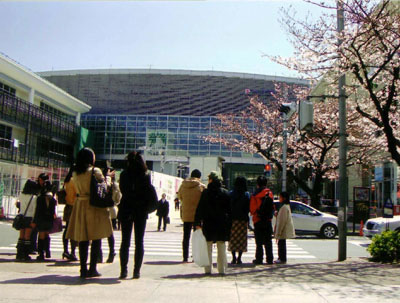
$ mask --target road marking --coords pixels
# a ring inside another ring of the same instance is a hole
[[[162,234],[149,232],[145,234],[144,244],[145,252],[145,256],[167,256],[176,259],[182,258],[182,234],[178,233],[170,233],[166,232]],[[295,244],[289,239],[287,242],[287,257],[291,259],[314,259],[317,258],[300,247]],[[56,252],[61,254],[63,252],[62,233],[51,234],[51,251]],[[255,255],[255,242],[253,238],[249,238],[248,243],[247,252],[243,252],[243,260],[252,260]],[[121,243],[121,233],[117,231],[118,232],[114,232],[115,244],[116,251],[118,251]],[[102,242],[103,255],[107,255],[109,251],[107,240],[105,238]],[[16,252],[16,242],[7,247],[0,247],[0,250],[12,251]],[[134,254],[134,240],[132,237],[130,249],[130,254]],[[273,242],[273,252],[276,257],[277,255],[277,246],[274,240]],[[213,252],[213,257],[216,257],[217,251],[214,245]],[[227,250],[228,258],[231,253]],[[191,251],[191,242],[190,244],[189,251]],[[228,249],[228,242],[226,245]]]

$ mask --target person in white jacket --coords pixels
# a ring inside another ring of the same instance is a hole
[[[20,204],[20,213],[24,215],[23,226],[20,230],[20,233],[17,245],[16,261],[27,261],[31,260],[29,255],[31,243],[30,239],[32,230],[32,226],[31,225],[33,217],[35,213],[36,207],[37,193],[40,189],[40,186],[35,181],[28,179],[24,186],[22,193],[20,195],[18,200]]]
[[[276,221],[275,230],[275,238],[278,244],[278,255],[279,259],[274,263],[281,264],[286,264],[287,260],[286,239],[295,238],[295,232],[292,218],[291,214],[289,193],[283,191],[280,195],[279,200],[282,205],[278,213]]]

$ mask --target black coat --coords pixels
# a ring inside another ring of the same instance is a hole
[[[159,200],[157,205],[157,209],[156,216],[163,217],[167,217],[169,213],[169,202],[167,200],[163,203],[162,204],[162,200]]]
[[[144,176],[137,176],[128,170],[124,170],[120,176],[120,182],[119,184],[122,196],[119,206],[118,219],[122,221],[138,218],[143,218],[147,219],[148,217],[147,209],[148,207],[145,201],[146,192],[151,184],[151,179],[149,174],[145,174]]]
[[[232,224],[230,198],[228,192],[224,189],[222,189],[219,182],[211,182],[208,186],[202,193],[195,215],[195,226],[202,225],[203,233],[207,241],[230,241],[231,226]]]
[[[50,193],[43,193],[37,199],[37,203],[33,223],[37,224],[38,231],[48,231],[52,229],[54,218],[56,212],[56,208],[57,202]]]
[[[233,191],[231,192],[230,193],[231,202],[232,214],[232,220],[247,221],[249,220],[250,194],[247,192],[238,193],[234,191]]]

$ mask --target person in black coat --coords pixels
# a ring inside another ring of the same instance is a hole
[[[158,201],[156,216],[158,216],[159,217],[158,222],[158,231],[160,231],[162,222],[163,222],[163,230],[166,231],[167,223],[168,223],[167,220],[169,213],[169,203],[166,199],[166,195],[164,192],[162,195],[162,199]]]
[[[140,153],[133,151],[128,154],[127,159],[127,168],[121,173],[119,184],[122,196],[119,206],[118,219],[121,223],[121,228],[122,238],[120,250],[120,264],[121,270],[120,275],[120,279],[125,279],[127,276],[127,266],[129,259],[129,249],[131,240],[132,228],[134,225],[135,241],[134,269],[133,278],[137,280],[140,276],[140,271],[144,255],[144,248],[143,241],[148,215],[148,206],[145,201],[145,197],[151,185],[151,178],[147,171],[147,167]]]
[[[33,222],[39,233],[38,246],[38,251],[39,255],[36,260],[43,261],[45,258],[44,252],[46,252],[46,258],[51,258],[50,249],[50,240],[49,233],[53,226],[53,222],[56,215],[56,210],[57,202],[54,198],[52,191],[52,187],[51,182],[47,180],[44,184],[41,193],[37,199],[37,204],[34,217]]]
[[[226,245],[224,241],[229,241],[232,221],[231,216],[231,207],[229,194],[226,190],[222,188],[222,178],[215,172],[211,172],[208,177],[209,179],[207,188],[202,193],[196,212],[194,225],[196,229],[202,228],[203,233],[206,239],[208,248],[208,254],[211,266],[205,267],[205,274],[211,274],[212,266],[212,247],[213,243],[217,242],[217,266],[219,274],[224,274],[227,267]]]
[[[241,258],[243,252],[247,252],[247,230],[249,218],[249,213],[250,195],[247,189],[247,180],[243,177],[240,176],[235,179],[234,188],[230,193],[232,213],[232,224],[231,235],[229,243],[228,249],[232,254],[232,259],[231,264],[242,264]],[[236,258],[236,252],[238,252],[238,258]]]

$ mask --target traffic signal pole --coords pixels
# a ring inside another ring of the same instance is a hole
[[[282,162],[282,192],[286,192],[287,174],[287,114],[285,113],[283,113],[283,143]]]

